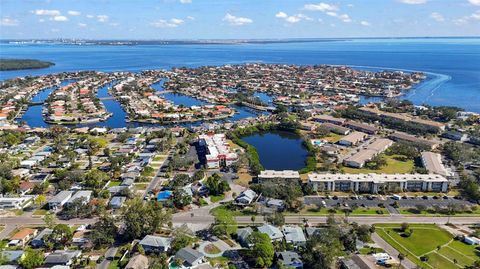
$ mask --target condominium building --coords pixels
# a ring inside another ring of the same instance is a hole
[[[218,168],[230,165],[237,161],[238,157],[236,153],[231,151],[230,147],[227,141],[226,142],[225,134],[205,134],[199,136],[199,146],[205,150],[205,160],[207,168],[211,169]]]
[[[450,174],[445,167],[442,162],[441,155],[437,153],[431,152],[422,152],[421,155],[422,163],[423,165],[429,173],[432,173],[440,175],[447,177],[451,175]]]
[[[379,154],[380,154],[389,148],[393,143],[393,141],[389,139],[379,138],[374,141],[356,153],[349,157],[344,160],[344,164],[351,167],[358,168],[362,168],[365,164],[365,163],[369,161]]]
[[[410,192],[420,191],[447,192],[448,188],[448,181],[444,176],[433,174],[322,174],[312,173],[308,175],[308,181],[315,191],[341,191],[348,192],[350,191],[364,193],[377,193],[381,191],[395,192],[412,191]]]
[[[277,171],[273,170],[264,170],[263,172],[262,170],[258,176],[259,181],[263,180],[280,179],[287,179],[298,180],[300,179],[300,175],[298,171],[288,170]]]

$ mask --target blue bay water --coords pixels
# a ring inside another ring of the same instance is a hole
[[[376,69],[389,68],[427,72],[428,79],[407,93],[405,97],[417,104],[450,105],[462,107],[470,111],[480,112],[480,38],[445,38],[443,39],[356,39],[343,41],[325,42],[226,45],[170,45],[136,46],[86,46],[43,44],[33,45],[22,45],[0,44],[0,58],[31,58],[55,62],[55,66],[45,69],[0,72],[0,80],[19,76],[36,75],[67,71],[87,70],[110,71],[139,71],[147,69],[166,69],[183,66],[193,67],[207,65],[238,64],[252,62],[296,64],[327,64],[350,65],[360,69],[372,68]]]

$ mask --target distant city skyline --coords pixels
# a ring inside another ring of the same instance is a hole
[[[301,0],[247,0],[243,1],[223,0],[148,0],[144,1],[108,0],[84,0],[80,1],[56,0],[0,0],[0,38],[5,39],[41,39],[64,38],[95,39],[262,39],[309,38],[391,37],[480,36],[480,0],[367,0],[361,1],[351,0],[323,1]]]

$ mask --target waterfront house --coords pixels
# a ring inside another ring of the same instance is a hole
[[[172,239],[170,238],[151,235],[147,235],[138,243],[144,248],[145,252],[155,252],[153,253],[167,252],[170,248],[171,243]]]

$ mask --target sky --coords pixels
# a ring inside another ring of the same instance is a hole
[[[252,39],[275,38],[331,38],[354,37],[407,37],[460,36],[480,36],[480,0],[347,0],[325,1],[303,0],[0,0],[0,39],[63,38],[96,39]]]

